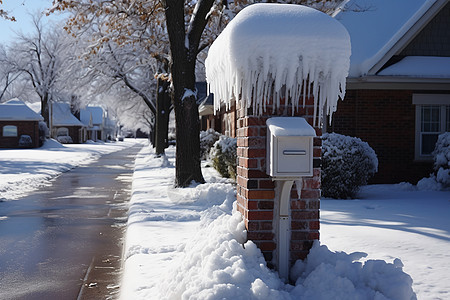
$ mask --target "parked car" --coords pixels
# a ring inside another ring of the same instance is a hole
[[[73,142],[72,138],[69,136],[58,136],[57,138],[58,142],[60,142],[62,144],[72,144]]]

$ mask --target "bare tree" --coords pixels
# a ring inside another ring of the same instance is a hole
[[[64,81],[73,60],[69,59],[70,54],[68,45],[65,42],[64,36],[58,30],[46,31],[43,26],[41,20],[42,14],[35,14],[32,21],[34,28],[34,32],[29,35],[19,34],[17,41],[12,47],[14,51],[15,68],[25,76],[33,87],[41,102],[41,113],[46,123],[49,124],[49,101],[53,98],[57,91],[58,85]]]
[[[10,87],[13,83],[20,75],[15,66],[12,62],[5,48],[0,44],[0,103],[5,98]]]

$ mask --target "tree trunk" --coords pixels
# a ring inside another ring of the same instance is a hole
[[[157,155],[163,155],[165,149],[168,145],[168,128],[170,108],[170,96],[168,90],[170,83],[162,78],[158,78],[157,87],[156,115],[155,126],[155,149]]]
[[[41,114],[44,119],[44,121],[47,125],[50,130],[51,123],[50,125],[50,116],[48,98],[48,94],[44,94],[46,95],[41,96]]]
[[[174,0],[163,0],[165,10],[167,29],[170,43],[171,57],[171,71],[173,87],[173,91],[172,98],[175,111],[176,121],[176,136],[177,140],[176,157],[176,171],[175,186],[180,187],[188,186],[193,181],[203,183],[204,179],[201,172],[200,155],[200,142],[199,133],[200,125],[196,93],[191,93],[195,91],[195,65],[198,52],[199,43],[204,29],[208,20],[208,15],[213,4],[214,0],[198,0],[195,10],[195,14],[192,15],[188,31],[186,35],[184,8],[184,1]]]

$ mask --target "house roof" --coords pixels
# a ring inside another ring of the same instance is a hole
[[[423,28],[449,0],[347,0],[335,17],[339,21],[344,25],[350,34],[352,46],[352,54],[350,60],[350,68],[349,77],[359,77],[369,75],[375,75],[393,55],[400,50],[415,37],[418,32]]]
[[[12,99],[0,105],[0,120],[21,121],[44,121],[43,117],[35,112],[22,101],[18,99]]]
[[[98,125],[103,123],[103,109],[100,107],[96,107],[90,106],[92,107],[87,107],[84,109],[80,109],[80,118],[83,123],[87,125],[91,124],[90,123],[90,119],[92,116],[92,125]]]
[[[379,72],[378,75],[385,76],[403,76],[434,78],[450,78],[450,57],[417,56],[408,56],[399,61],[399,62],[388,67]]]
[[[82,126],[80,127],[86,126],[72,114],[69,103],[52,103],[52,107],[53,111],[52,114],[53,126]]]

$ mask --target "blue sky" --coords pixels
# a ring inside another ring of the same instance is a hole
[[[0,43],[5,44],[9,43],[13,40],[15,35],[13,31],[19,32],[28,33],[32,31],[31,17],[28,13],[33,13],[40,10],[42,11],[52,6],[52,0],[3,0],[2,8],[10,13],[9,14],[17,19],[17,22],[8,21],[1,19],[0,22]],[[44,17],[44,20],[54,19],[58,18],[55,16],[48,17]]]

